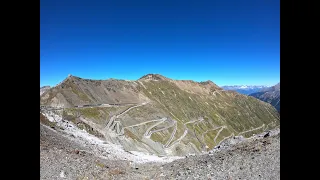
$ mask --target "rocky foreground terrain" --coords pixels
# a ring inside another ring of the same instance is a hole
[[[198,156],[194,156],[172,162],[161,166],[161,170],[158,174],[163,177],[159,179],[223,179],[231,180],[236,179],[255,179],[253,180],[264,179],[273,180],[280,179],[280,133],[279,131],[272,136],[265,137],[263,136],[260,137],[256,136],[252,138],[241,141],[233,145],[229,144],[231,142],[225,144],[225,149],[221,150],[217,150],[208,154]]]
[[[278,129],[257,135],[250,138],[233,137],[217,146],[211,151],[202,155],[188,155],[183,157],[157,158],[152,156],[134,155],[132,153],[123,151],[121,154],[115,149],[105,150],[106,155],[101,151],[97,151],[101,145],[92,141],[77,141],[78,138],[71,135],[64,134],[57,129],[53,129],[46,125],[40,122],[40,179],[237,179],[280,179],[280,130]],[[112,146],[112,144],[106,144],[106,146]]]

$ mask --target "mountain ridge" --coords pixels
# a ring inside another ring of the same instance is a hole
[[[85,79],[70,75],[58,85],[50,89],[40,96],[40,105],[60,108],[61,114],[65,120],[75,123],[79,128],[83,128],[94,134],[98,134],[113,143],[121,145],[127,150],[141,151],[158,154],[184,155],[190,153],[199,153],[211,149],[222,141],[236,135],[249,136],[279,125],[279,118],[275,109],[269,104],[248,96],[231,91],[224,90],[211,81],[197,82],[190,80],[175,80],[156,74],[148,74],[134,81],[110,79],[104,80],[97,80]]]
[[[239,93],[247,95],[257,92],[258,92],[265,89],[270,87],[271,86],[261,85],[231,85],[227,86],[222,86],[220,87],[226,90],[233,90]]]
[[[275,85],[268,88],[266,88],[258,92],[250,94],[249,96],[251,96],[263,101],[269,103],[276,108],[279,113],[280,111],[280,82]]]
[[[114,78],[98,79],[83,78],[79,76],[77,76],[70,74],[64,79],[60,82],[54,86],[45,85],[39,88],[48,87],[55,87],[59,85],[68,79],[72,79],[73,78],[85,80],[98,81],[114,80],[123,81],[135,81],[144,80],[148,80],[148,76],[149,76],[151,80],[153,76],[153,79],[158,80],[156,79],[167,80],[172,81],[172,80],[176,81],[191,82],[203,84],[209,84],[214,85],[220,87],[212,81],[210,80],[200,81],[190,80],[192,79],[186,80],[181,80],[169,78],[164,76],[160,74],[149,73],[149,74],[144,75],[139,78],[138,78],[135,80],[118,79]]]

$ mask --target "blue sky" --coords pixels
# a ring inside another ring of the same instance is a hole
[[[220,86],[225,85],[274,85],[280,81],[280,0],[205,0],[108,0],[40,0],[40,86],[48,85],[53,86],[59,83],[70,74],[84,78],[97,79],[106,79],[110,78],[135,80],[148,73],[157,73],[173,79],[185,79],[199,81],[211,80]]]

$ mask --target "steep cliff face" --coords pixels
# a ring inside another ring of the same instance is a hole
[[[117,80],[113,79],[105,80],[91,80],[70,76],[57,86],[50,89],[41,96],[40,104],[56,107],[64,107],[62,114],[64,118],[82,127],[86,126],[86,130],[101,134],[105,139],[115,144],[120,144],[127,150],[142,151],[162,155],[182,155],[210,150],[226,138],[238,135],[249,136],[280,125],[276,109],[269,104],[248,96],[232,91],[224,91],[211,81],[201,82],[196,82],[188,80],[173,80],[158,74],[148,74],[135,81]],[[86,105],[89,107],[74,107]]]

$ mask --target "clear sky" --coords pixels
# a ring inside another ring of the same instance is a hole
[[[84,78],[95,79],[106,79],[110,78],[135,80],[148,73],[157,73],[173,79],[182,79],[200,81],[211,80],[220,86],[225,85],[273,85],[280,82],[280,0],[147,0],[40,0],[40,86],[48,85],[53,86],[59,83],[70,74]]]

